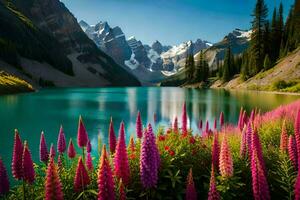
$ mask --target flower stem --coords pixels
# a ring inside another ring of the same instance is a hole
[[[25,191],[26,193],[25,185],[25,181],[23,179],[23,200],[26,200],[26,196]]]
[[[83,163],[85,163],[85,147],[82,147],[82,155]]]

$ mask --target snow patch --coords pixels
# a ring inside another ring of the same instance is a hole
[[[148,55],[147,55],[149,59],[150,59],[152,63],[156,63],[159,58],[160,60],[160,55],[155,51],[151,48],[148,53]]]
[[[130,68],[132,70],[136,69],[139,65],[139,63],[135,58],[135,54],[133,53],[132,52],[130,60],[128,60],[124,61],[124,64]]]

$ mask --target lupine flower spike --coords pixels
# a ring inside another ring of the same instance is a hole
[[[222,176],[227,178],[232,176],[233,174],[233,162],[229,146],[228,145],[227,138],[225,134],[221,146],[221,150],[220,152],[219,165],[221,177]]]
[[[215,132],[213,140],[212,149],[212,162],[217,169],[219,169],[219,160],[220,148],[218,138],[218,134],[219,133]]]
[[[53,144],[53,142],[50,147],[50,157],[54,157],[53,158],[56,156],[56,152]]]
[[[224,125],[224,114],[222,111],[220,114],[220,120],[219,118],[220,126],[221,131]]]
[[[173,125],[173,132],[177,134],[179,132],[178,129],[179,131],[178,126],[178,121],[177,117],[175,117]]]
[[[47,167],[45,185],[45,200],[63,200],[63,195],[61,182],[58,174],[58,170],[56,165],[55,165],[53,157],[51,157]]]
[[[122,181],[122,179],[120,180],[119,193],[119,200],[126,200],[126,194],[124,185]]]
[[[160,163],[158,151],[156,144],[155,137],[153,133],[151,125],[149,124],[147,129],[144,133],[144,138],[141,146],[140,163],[140,167],[141,181],[144,188],[152,188],[156,186],[158,179],[158,175],[159,163]]]
[[[83,163],[82,158],[83,157],[79,157],[79,158],[78,162],[75,176],[74,181],[74,190],[77,192],[82,191],[86,186],[90,184],[90,179],[87,171]]]
[[[297,150],[296,141],[293,135],[290,135],[289,138],[288,147],[288,151],[289,157],[295,169],[297,170],[298,163]]]
[[[47,145],[45,139],[44,132],[41,132],[40,143],[40,149],[39,147],[40,152],[39,153],[40,161],[46,163],[48,162],[49,156]]]
[[[86,131],[85,127],[83,123],[82,117],[80,115],[79,120],[78,128],[77,137],[77,143],[80,148],[82,148],[86,147],[88,140],[88,135]]]
[[[192,173],[192,169],[190,169],[187,179],[186,194],[185,199],[188,200],[197,200],[197,194],[194,182]]]
[[[32,159],[31,154],[29,150],[27,141],[25,141],[24,144],[23,158],[22,162],[23,174],[23,180],[28,183],[31,184],[34,182],[35,178],[35,173]]]
[[[0,159],[0,196],[5,194],[9,192],[10,185],[9,184],[8,176],[7,171],[5,167],[1,158]]]
[[[210,180],[210,185],[208,195],[208,200],[219,200],[221,199],[220,196],[219,192],[217,190],[215,178],[215,174],[214,169],[215,168],[212,163],[211,175]]]
[[[300,174],[299,171],[296,179],[295,185],[294,188],[295,186],[294,192],[295,196],[295,200],[300,200]]]
[[[139,110],[137,115],[136,122],[136,130],[137,138],[141,139],[143,135],[143,129],[142,131],[143,127],[141,117],[140,111]]]
[[[241,158],[245,158],[247,154],[247,129],[246,125],[245,125],[242,131],[241,136],[240,152],[240,154]]]
[[[129,144],[128,148],[130,155],[129,154],[130,159],[135,159],[136,157],[136,151],[135,153],[136,150],[134,141],[134,137],[135,136],[131,135]]]
[[[72,139],[70,139],[68,147],[68,157],[72,159],[75,158],[76,155],[76,151],[72,141]]]
[[[86,148],[87,153],[91,153],[92,149],[90,140],[88,140],[87,145],[87,150]]]
[[[104,143],[102,150],[102,152],[99,164],[98,179],[97,181],[98,185],[98,200],[115,200],[115,192],[114,181],[108,157],[106,151],[106,147]]]
[[[130,170],[128,161],[128,157],[127,152],[125,140],[125,132],[124,123],[123,121],[120,125],[119,136],[114,159],[114,166],[115,174],[118,179],[122,179],[122,180],[126,186],[129,182],[130,176]]]
[[[23,177],[22,161],[23,149],[23,145],[19,134],[17,130],[15,130],[14,143],[13,149],[12,168],[12,173],[14,178],[18,180],[21,180]]]
[[[214,131],[218,130],[217,129],[217,119],[214,119]]]
[[[284,119],[282,126],[281,136],[280,141],[280,148],[281,152],[285,152],[287,151],[288,141],[288,136],[286,127],[286,123]]]
[[[200,119],[198,126],[199,130],[202,131],[203,125],[202,119],[201,121]]]
[[[109,132],[109,145],[110,153],[113,155],[115,152],[116,146],[117,140],[116,142],[116,137],[114,129],[112,117],[110,121]]]
[[[87,153],[86,166],[89,172],[90,171],[91,172],[94,168],[92,160],[91,153]]]
[[[62,125],[61,126],[59,132],[57,144],[57,151],[61,154],[65,152],[66,150],[66,140],[64,132]]]
[[[187,134],[187,116],[186,107],[186,103],[184,103],[182,110],[182,121],[181,119],[182,127],[182,134],[185,135]]]

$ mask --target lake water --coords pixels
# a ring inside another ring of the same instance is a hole
[[[257,107],[264,111],[270,110],[281,104],[286,104],[299,98],[298,96],[274,94],[257,92],[214,90],[206,90],[175,88],[133,88],[101,88],[47,89],[34,93],[14,95],[0,96],[0,155],[9,169],[11,161],[11,154],[13,143],[14,129],[17,128],[21,135],[22,140],[28,140],[30,149],[34,160],[38,161],[39,144],[40,134],[43,129],[49,148],[51,143],[56,144],[59,128],[62,123],[68,141],[71,136],[76,141],[78,118],[81,114],[93,146],[95,147],[97,143],[97,136],[99,131],[104,142],[107,142],[109,121],[111,116],[113,117],[116,133],[118,131],[120,122],[124,120],[126,128],[126,136],[128,141],[130,134],[135,133],[135,121],[138,110],[141,111],[144,126],[148,122],[153,123],[153,116],[155,112],[158,122],[155,127],[162,126],[168,126],[175,116],[181,117],[182,102],[186,101],[190,125],[197,132],[197,123],[199,119],[208,120],[212,124],[215,117],[218,117],[220,112],[223,111],[225,115],[225,122],[237,123],[240,107],[242,106],[249,111],[253,108]]]

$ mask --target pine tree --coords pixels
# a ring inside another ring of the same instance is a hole
[[[295,45],[296,47],[300,45],[300,0],[295,0],[294,8],[293,12],[293,16],[294,32],[294,37]]]
[[[271,66],[271,61],[267,53],[264,60],[264,70],[266,70],[270,69],[272,65]]]
[[[229,48],[231,47],[227,48],[225,55],[223,67],[223,73],[222,80],[225,82],[229,81],[231,77],[230,74],[230,70],[232,62],[231,60],[232,58],[231,53],[231,49]]]
[[[188,55],[186,59],[185,67],[186,71],[186,76],[187,82],[192,82],[194,74],[195,67],[194,56],[192,55]]]
[[[254,65],[254,71],[253,69],[254,74],[258,73],[263,67],[264,55],[265,57],[263,50],[263,30],[266,23],[267,22],[266,17],[267,19],[268,10],[264,1],[265,0],[257,0],[255,8],[252,16],[254,17],[253,21],[252,22],[252,28],[253,32],[251,35],[251,53],[253,57]]]

